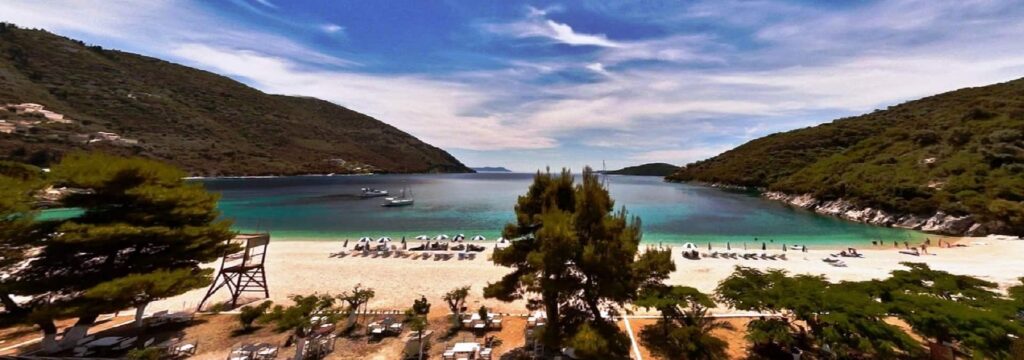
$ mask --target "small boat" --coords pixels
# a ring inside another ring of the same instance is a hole
[[[362,191],[360,196],[363,198],[369,198],[385,196],[389,194],[387,190],[382,190],[371,188],[362,188],[361,191]]]
[[[388,207],[396,207],[409,206],[414,204],[414,200],[411,196],[411,190],[409,193],[409,197],[406,196],[406,190],[404,189],[399,197],[391,197],[385,198],[385,202],[381,206]]]

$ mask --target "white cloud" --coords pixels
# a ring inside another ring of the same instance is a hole
[[[610,73],[603,67],[605,66],[601,63],[597,62],[598,63],[592,63],[585,66],[588,69],[594,72],[604,75],[608,75]]]
[[[491,32],[521,38],[545,38],[558,43],[576,46],[592,46],[614,48],[622,46],[618,42],[612,41],[603,34],[589,34],[576,32],[570,25],[545,18],[549,11],[530,7],[526,18],[516,22],[496,24],[485,24],[484,28]]]
[[[329,34],[333,34],[337,33],[342,32],[346,29],[345,28],[339,25],[331,23],[321,25],[321,29],[325,32]]]
[[[268,0],[253,0],[260,4],[267,7],[274,9],[276,9],[279,7]]]
[[[432,144],[446,148],[486,150],[547,148],[556,146],[555,140],[542,134],[509,123],[494,115],[472,115],[465,112],[491,99],[484,91],[463,84],[412,76],[367,75],[337,71],[302,69],[289,60],[267,56],[256,52],[216,48],[200,44],[184,44],[171,49],[172,54],[202,67],[224,74],[245,78],[255,86],[267,92],[310,96],[325,99],[383,120]]]

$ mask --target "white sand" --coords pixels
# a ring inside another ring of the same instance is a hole
[[[444,308],[442,294],[456,287],[472,285],[469,307],[474,308],[482,304],[502,312],[526,313],[522,302],[510,304],[482,298],[482,288],[489,282],[495,282],[512,269],[495,266],[488,260],[493,244],[487,244],[488,250],[474,260],[460,260],[456,258],[446,261],[351,256],[340,258],[329,256],[341,248],[339,242],[315,241],[286,241],[276,238],[271,243],[266,266],[272,301],[286,302],[289,295],[319,293],[339,294],[359,283],[375,289],[377,295],[370,303],[370,309],[405,309],[422,294],[426,296],[435,307]],[[684,259],[678,249],[673,251],[677,270],[670,277],[668,283],[695,287],[705,292],[711,292],[718,282],[730,274],[736,264],[760,269],[777,268],[795,273],[822,274],[832,281],[884,278],[903,261],[924,262],[936,269],[973,276],[998,283],[1002,290],[1017,282],[1017,277],[1024,276],[1024,241],[1005,238],[989,237],[959,239],[966,247],[943,248],[929,247],[931,255],[913,256],[899,253],[891,245],[872,249],[860,248],[865,258],[842,258],[849,267],[834,267],[820,260],[837,250],[811,250],[805,253],[790,250],[787,254],[788,260],[754,260],[706,258],[699,260]],[[207,289],[201,289],[153,304],[149,310],[194,308]],[[227,292],[223,288],[214,299],[220,301],[227,299]],[[768,254],[778,254],[780,250],[769,250]]]

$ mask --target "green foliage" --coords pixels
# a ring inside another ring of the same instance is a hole
[[[362,163],[380,172],[469,172],[466,167],[445,151],[425,143],[402,131],[369,116],[318,99],[266,94],[230,78],[152,58],[125,52],[88,47],[78,42],[43,31],[10,27],[0,35],[0,68],[5,75],[0,78],[0,103],[39,103],[76,121],[69,130],[45,129],[37,136],[9,136],[0,141],[0,156],[28,163],[34,157],[38,165],[45,166],[62,154],[94,147],[121,155],[140,154],[174,164],[196,175],[242,175],[353,172],[355,166],[342,166],[324,159],[345,159],[349,164]],[[116,146],[103,143],[83,144],[70,138],[74,134],[89,134],[97,131],[109,131],[142,141],[140,146]],[[57,140],[41,140],[51,135]]]
[[[716,291],[723,302],[741,310],[780,312],[784,310],[788,311],[787,315],[806,324],[809,329],[811,343],[831,348],[831,352],[841,357],[869,356],[874,357],[891,357],[901,353],[918,354],[922,350],[910,337],[898,328],[883,321],[888,309],[863,291],[862,283],[828,283],[823,277],[806,275],[789,276],[785,272],[777,270],[762,271],[750,268],[737,267],[736,271],[720,283]],[[792,331],[787,318],[780,323],[775,320],[761,320],[752,327],[749,335],[753,343],[762,347],[766,345],[785,346],[795,341],[796,335],[781,335],[782,331]]]
[[[645,176],[662,176],[662,177],[670,175],[680,168],[677,166],[665,163],[649,163],[640,165],[622,168],[622,169],[612,171],[608,171],[607,174],[620,175]]]
[[[249,306],[243,306],[240,311],[238,318],[244,332],[252,328],[252,324],[258,319],[263,316],[273,303],[270,301],[265,301],[255,307]]]
[[[461,326],[461,316],[465,301],[469,294],[470,286],[464,286],[452,290],[446,293],[443,298],[452,313],[453,327]]]
[[[9,313],[41,325],[52,322],[52,317],[79,317],[83,324],[90,324],[99,313],[118,311],[133,306],[140,308],[150,301],[183,293],[209,283],[210,271],[201,269],[200,265],[213,261],[232,248],[225,242],[232,237],[230,222],[217,220],[219,214],[216,209],[217,196],[206,192],[201,186],[186,183],[180,170],[160,163],[139,158],[122,158],[105,155],[76,154],[68,156],[52,170],[48,182],[78,190],[63,198],[63,206],[82,209],[81,215],[61,219],[35,222],[27,240],[35,249],[34,259],[4,280],[2,291],[30,298],[25,307]]]
[[[347,305],[346,311],[350,313],[354,313],[358,311],[359,307],[365,304],[375,296],[375,291],[371,288],[365,288],[360,284],[356,284],[351,291],[347,291],[338,296],[338,299],[344,301]]]
[[[977,221],[995,224],[1014,234],[1024,234],[1024,144],[1024,118],[1015,115],[1024,111],[1024,79],[1005,83],[959,90],[914,101],[856,117],[841,119],[822,125],[769,135],[752,141],[710,159],[690,164],[669,177],[670,180],[721,183],[762,188],[796,194],[808,193],[825,200],[844,198],[862,206],[899,213],[929,215],[939,210],[956,215],[972,214]]]
[[[131,360],[158,360],[163,358],[165,354],[165,350],[163,348],[153,347],[149,347],[142,349],[134,349],[129,351],[125,356],[126,359]]]
[[[607,342],[586,343],[590,346],[606,347],[611,357],[628,356],[628,347],[620,348],[616,339],[621,333],[616,329],[607,329],[601,315],[602,310],[634,301],[640,288],[662,281],[674,268],[666,252],[653,250],[639,254],[639,243],[641,236],[639,219],[629,217],[625,210],[614,211],[614,203],[598,177],[590,168],[585,168],[579,185],[567,169],[558,175],[538,173],[526,194],[518,198],[515,208],[516,222],[506,225],[503,237],[518,239],[510,247],[494,252],[493,261],[497,264],[515,269],[499,281],[488,285],[484,291],[485,297],[508,301],[525,298],[542,303],[548,317],[543,340],[547,346],[558,349],[564,340],[589,338],[599,331]]]
[[[145,304],[163,298],[169,297],[208,285],[211,280],[212,269],[199,269],[181,268],[183,269],[170,270],[160,269],[146,274],[132,274],[101,283],[86,291],[86,297],[98,300],[123,304],[138,305]]]
[[[918,333],[939,342],[958,341],[962,349],[985,358],[1009,358],[1008,350],[1011,344],[1011,335],[1019,337],[1024,335],[1024,330],[1016,316],[1021,308],[1016,288],[1009,288],[1009,299],[996,292],[997,285],[983,280],[932,269],[925,264],[913,263],[902,263],[910,270],[895,270],[890,278],[862,287],[884,301],[887,310],[905,321]]]
[[[677,286],[659,286],[645,288],[641,293],[641,298],[635,303],[639,306],[658,309],[662,316],[657,324],[643,328],[639,336],[649,350],[666,358],[679,359],[727,359],[726,349],[728,345],[725,341],[714,336],[711,331],[721,328],[728,328],[727,323],[719,322],[708,316],[708,307],[714,306],[713,300],[708,296],[691,287]]]
[[[337,321],[338,311],[335,307],[335,298],[329,295],[312,294],[307,296],[299,295],[294,295],[290,297],[294,304],[288,307],[276,305],[267,313],[258,320],[265,323],[274,323],[277,331],[292,331],[300,338],[304,337],[312,325],[312,316],[318,316],[326,319],[325,323],[332,323]]]
[[[421,296],[421,299],[415,300],[412,307],[413,313],[420,315],[428,315],[431,305],[428,301],[425,296]]]

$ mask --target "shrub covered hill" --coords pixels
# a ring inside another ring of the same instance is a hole
[[[754,140],[710,159],[690,164],[669,176],[668,180],[689,181],[762,188],[767,189],[766,196],[825,213],[864,222],[913,228],[942,233],[979,235],[993,233],[1024,235],[1024,78],[984,87],[962,89],[909,102],[865,115],[841,119],[822,125],[774,134]]]
[[[679,169],[679,167],[668,163],[648,163],[646,164],[627,167],[617,170],[604,172],[607,174],[618,175],[649,176],[660,176],[664,177],[673,173]]]
[[[42,122],[23,126],[14,133],[0,132],[0,157],[46,165],[68,151],[94,149],[126,155],[131,154],[155,158],[180,166],[193,175],[244,175],[367,172],[467,172],[471,171],[448,153],[371,117],[322,100],[311,98],[266,94],[226,77],[149,57],[91,46],[40,30],[21,29],[9,24],[0,24],[0,107],[5,104],[35,103],[73,120],[69,123]],[[14,110],[0,108],[0,120],[7,118],[8,127],[17,118]],[[111,132],[128,141],[100,138],[97,132]]]

